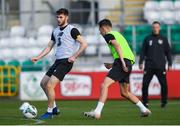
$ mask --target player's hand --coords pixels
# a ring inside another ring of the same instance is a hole
[[[142,70],[143,70],[143,64],[139,64],[139,69]]]
[[[127,66],[125,65],[123,65],[123,69],[126,73],[127,72],[129,71]]]
[[[172,66],[168,66],[168,70],[172,70]]]
[[[122,60],[122,67],[125,72],[128,72],[129,71],[124,60]]]
[[[104,63],[104,65],[107,69],[111,69],[112,67],[112,63]]]
[[[72,56],[68,58],[68,62],[73,63],[75,62],[76,58],[77,57]]]
[[[38,61],[39,59],[37,57],[33,57],[32,59],[31,57],[31,61],[34,63]]]

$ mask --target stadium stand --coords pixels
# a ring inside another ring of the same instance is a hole
[[[164,10],[174,10],[174,5],[173,1],[170,1],[166,0],[164,1],[160,1],[159,4],[159,10],[163,11]]]
[[[171,28],[171,32],[172,36],[171,37],[172,41],[180,41],[180,34],[179,36],[180,30],[180,25],[178,24],[174,24],[176,25],[172,25]]]
[[[165,10],[167,11],[163,11],[159,14],[162,15],[160,17],[160,21],[165,24],[174,24],[175,22],[174,18],[175,20],[174,16],[174,12],[170,11],[169,11]]]
[[[149,25],[138,25],[140,26],[136,26],[136,47],[135,48],[136,54],[140,55],[139,54],[141,49],[142,43],[145,37],[149,34],[150,34],[151,31],[148,29],[151,29],[151,26]]]
[[[123,21],[119,19],[122,19],[117,16],[116,16],[119,12],[120,17],[124,17],[124,24],[127,25],[138,25],[143,23],[144,21],[142,19],[142,9],[144,5],[144,2],[147,0],[135,0],[137,1],[131,0],[124,0],[124,15],[119,11],[114,14],[112,18],[118,18],[119,20],[118,24],[122,22]],[[121,8],[118,10],[123,10],[122,6],[118,7]],[[117,4],[116,6],[118,6]]]
[[[37,45],[36,39],[33,37],[29,37],[27,41],[27,45],[30,47],[36,47]]]
[[[1,38],[0,41],[0,48],[11,47],[11,43],[9,42],[11,42],[10,39],[10,38],[3,37],[5,38]]]
[[[22,63],[22,71],[38,71],[43,70],[43,66],[38,65],[34,64],[31,60],[27,59],[28,60],[24,60]]]
[[[27,53],[29,55],[29,53],[33,53],[30,55],[32,57],[28,57],[30,58],[33,57],[37,55],[41,52],[43,48],[36,47],[33,47],[29,48],[29,49]]]
[[[169,35],[174,54],[180,54],[179,44],[180,40],[179,34],[180,14],[180,1],[177,0],[173,1],[168,0],[168,1],[159,0],[153,1],[137,0],[139,1],[128,0],[124,2],[127,7],[125,11],[125,17],[132,14],[133,9],[131,7],[141,10],[136,16],[139,16],[142,12],[144,15],[144,19],[149,23],[143,22],[145,24],[140,24],[141,20],[137,23],[131,25],[127,25],[121,30],[123,35],[127,40],[134,52],[139,55],[141,45],[145,36],[151,32],[151,28],[150,24],[154,21],[159,21],[162,23],[161,30],[164,35]],[[34,29],[27,29],[23,26],[18,26],[16,25],[10,28],[8,32],[9,36],[4,36],[0,38],[0,47],[1,59],[7,62],[14,60],[19,61],[20,65],[25,66],[23,61],[32,57],[38,54],[47,44],[50,38],[53,28],[52,24],[46,24],[48,25],[43,25]],[[87,25],[86,26],[79,24],[72,24],[78,28],[83,35],[87,41],[89,46],[84,53],[84,57],[101,55],[109,55],[109,50],[105,44],[106,44],[103,37],[100,37],[98,27],[97,25],[94,27]],[[51,61],[54,54],[54,50],[45,58]],[[119,12],[112,11],[110,18],[115,15],[121,15],[121,13]],[[170,36],[168,33],[167,24],[170,28]],[[120,5],[115,5],[114,9],[120,8]],[[141,9],[141,4],[145,5]],[[120,27],[115,26],[117,30]],[[28,35],[32,32],[32,36]],[[113,18],[119,18],[118,16]]]
[[[106,56],[110,55],[110,51],[107,45],[106,46],[106,42],[105,44],[101,44],[101,47],[100,45],[99,50],[100,54],[102,54],[102,56]]]
[[[7,65],[12,66],[19,67],[21,65],[19,61],[14,59],[12,60],[10,60],[7,64]]]
[[[38,36],[37,40],[36,41],[36,46],[41,47],[45,47],[48,43],[50,40],[50,36]]]
[[[89,56],[93,56],[97,55],[97,46],[95,45],[89,45],[85,51],[85,55]]]
[[[20,47],[13,49],[13,51],[14,53],[12,54],[17,54],[13,56],[15,57],[12,57],[20,60],[26,59],[27,55],[26,50],[28,50],[22,47]]]
[[[28,43],[28,39],[26,37],[16,36],[17,37],[12,36],[10,39],[10,43],[12,48],[17,47],[15,48],[20,47],[27,47],[28,46],[27,41]],[[8,44],[8,46],[9,46],[9,45]]]
[[[133,39],[132,37],[134,37],[132,35],[133,31],[132,30],[132,26],[130,25],[126,26],[124,27],[126,28],[124,28],[122,33],[126,39],[129,43],[132,43]]]
[[[178,11],[176,11],[174,15],[175,15],[175,19],[178,24],[180,24],[180,10]]]
[[[4,66],[6,64],[4,60],[0,60],[0,66]]]
[[[38,36],[51,36],[53,28],[53,26],[51,25],[42,25],[38,30]]]
[[[161,34],[167,36],[168,34],[167,25],[161,25]]]
[[[18,36],[21,37],[25,36],[25,28],[22,26],[13,26],[12,28],[11,26],[10,35],[12,37]]]
[[[150,11],[145,11],[144,14],[144,19],[147,20],[148,23],[151,24],[152,24],[153,21],[160,21],[160,13],[158,11],[152,10]]]
[[[176,0],[174,3],[174,9],[176,10],[180,10],[180,1],[178,0]]]
[[[86,40],[89,40],[87,41],[89,46],[89,43],[91,45],[92,44],[96,44],[94,45],[98,44],[98,36],[94,34],[89,35],[88,33],[85,37]]]
[[[180,9],[180,1],[176,0],[177,1],[167,0],[165,1],[146,1],[143,9],[144,13],[144,19],[150,24],[154,21],[156,20],[161,22],[165,24],[169,24],[180,23],[180,11],[179,13]],[[174,17],[175,15],[175,19]]]
[[[1,54],[1,59],[9,60],[13,58],[13,54],[12,56],[13,53],[12,52],[13,50],[9,48],[4,48],[0,50]]]
[[[172,50],[174,54],[180,54],[180,43],[179,45],[180,39],[180,34],[179,36],[180,30],[180,25],[178,24],[174,24],[176,25],[172,25],[171,28],[171,38],[172,46],[173,50]]]
[[[149,25],[140,25],[136,26],[136,39],[137,43],[142,42],[144,40],[145,36],[148,36],[146,35],[150,34],[151,30],[150,32],[151,26]]]
[[[159,5],[157,1],[147,1],[144,6],[144,13],[146,11],[150,11],[154,10],[154,11],[159,9]]]

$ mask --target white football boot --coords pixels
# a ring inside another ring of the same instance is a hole
[[[98,119],[102,118],[101,117],[101,115],[96,113],[94,110],[90,110],[92,111],[82,113],[84,114],[84,116],[93,118]]]
[[[147,117],[153,113],[148,109],[144,112],[141,112],[141,117]]]

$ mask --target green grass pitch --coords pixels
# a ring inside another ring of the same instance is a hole
[[[132,125],[136,124],[137,125],[153,125],[158,124],[165,125],[163,124],[169,125],[180,124],[180,101],[178,100],[170,100],[168,106],[165,108],[160,108],[160,101],[158,100],[151,100],[150,103],[150,108],[152,112],[152,115],[148,117],[140,117],[139,114],[140,114],[138,108],[134,105],[127,101],[121,100],[122,101],[116,100],[108,100],[104,107],[104,109],[102,115],[102,119],[98,120],[93,119],[84,117],[82,114],[83,111],[88,111],[92,109],[92,108],[96,106],[97,101],[58,101],[57,104],[61,110],[61,114],[57,116],[56,116],[52,119],[44,120],[42,121],[37,118],[35,119],[25,119],[19,110],[20,105],[24,102],[18,100],[12,99],[14,100],[2,98],[0,100],[0,125],[29,125],[33,124],[33,125],[37,124],[46,125],[108,125],[112,124],[117,125],[125,125],[127,124]],[[29,101],[29,103],[37,107],[38,113],[38,117],[46,111],[47,103],[46,101]]]

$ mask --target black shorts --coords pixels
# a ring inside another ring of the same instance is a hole
[[[67,73],[72,69],[73,63],[68,62],[68,61],[67,57],[66,59],[57,59],[55,62],[50,68],[47,72],[46,75],[50,77],[53,75],[57,77],[60,81],[62,81]]]
[[[126,72],[123,70],[122,63],[120,60],[121,59],[115,59],[113,65],[111,69],[107,75],[108,77],[112,79],[121,83],[129,83],[129,77],[132,70],[132,64],[130,60],[126,59],[124,59],[125,62],[128,69],[128,72]]]

